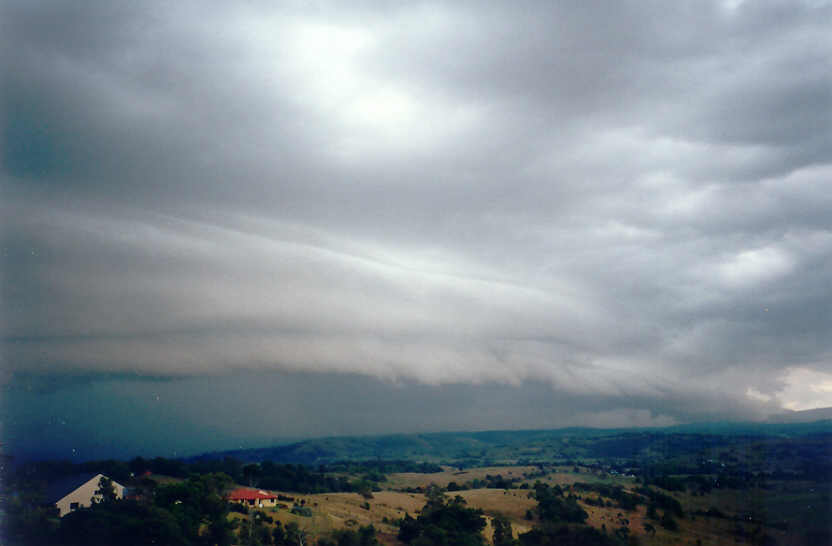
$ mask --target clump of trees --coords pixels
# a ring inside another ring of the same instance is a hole
[[[524,546],[621,546],[625,543],[618,537],[605,534],[589,526],[581,525],[557,524],[559,525],[546,525],[534,528],[530,531],[519,536],[519,545]]]
[[[386,474],[399,473],[434,473],[441,472],[443,469],[440,465],[432,463],[418,462],[402,460],[375,460],[371,461],[340,461],[318,466],[319,472],[331,472],[355,474],[363,474],[372,481],[382,481],[386,480]]]
[[[333,535],[331,539],[318,539],[317,546],[378,546],[379,543],[376,537],[376,530],[372,525],[360,527],[358,530],[346,530],[336,531]]]
[[[650,499],[650,504],[647,509],[650,510],[650,506],[657,507],[667,511],[680,518],[684,517],[684,513],[681,505],[678,500],[670,496],[646,487],[639,487],[636,491]]]
[[[588,517],[587,512],[583,510],[577,502],[577,498],[571,495],[564,497],[564,493],[559,486],[551,487],[547,484],[537,482],[534,487],[534,497],[538,501],[538,505],[536,509],[537,515],[541,521],[550,523],[559,522],[584,523]]]
[[[673,531],[678,531],[678,524],[670,513],[671,512],[665,512],[660,519],[660,523],[662,527],[668,530]]]
[[[486,524],[482,510],[467,508],[464,499],[459,496],[449,500],[438,487],[432,486],[426,493],[427,501],[419,516],[415,519],[408,514],[401,520],[398,538],[407,544],[413,544],[419,546],[481,546],[485,544],[484,539],[481,533]]]
[[[517,542],[513,537],[512,527],[510,522],[507,517],[501,514],[496,514],[492,519],[493,535],[492,540],[493,546],[516,546]]]
[[[538,503],[534,511],[539,519],[533,529],[520,535],[516,541],[506,539],[502,546],[510,546],[516,544],[520,546],[621,546],[637,543],[637,538],[629,533],[629,529],[624,526],[609,535],[585,524],[588,515],[577,502],[577,497],[566,494],[560,486],[551,487],[538,481],[534,487],[534,496]],[[495,545],[497,544],[495,525]]]
[[[628,492],[622,487],[603,484],[591,484],[580,482],[576,482],[572,487],[579,491],[593,491],[598,493],[615,501],[617,506],[628,511],[634,510],[638,505],[642,503],[642,497]],[[587,504],[593,504],[604,507],[604,503],[599,504],[598,501],[591,501],[591,499],[586,499]]]
[[[358,466],[367,470],[361,478],[351,481],[344,476],[333,476],[325,465],[316,469],[300,464],[280,464],[269,461],[246,464],[232,457],[220,459],[203,459],[188,461],[158,457],[150,459],[136,457],[128,462],[109,460],[88,462],[76,464],[65,461],[39,461],[26,463],[20,467],[12,478],[17,484],[24,483],[30,487],[45,489],[46,484],[65,476],[83,473],[101,473],[122,484],[146,472],[185,479],[194,474],[212,474],[221,473],[230,477],[234,482],[263,488],[309,494],[329,492],[355,492],[363,489],[378,490],[378,482],[387,478],[378,470],[384,468],[409,467],[404,464],[376,462]],[[412,467],[422,469],[435,467],[412,463]]]

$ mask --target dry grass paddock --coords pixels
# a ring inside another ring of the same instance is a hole
[[[460,471],[449,467],[441,472],[433,473],[397,473],[391,474],[383,485],[392,489],[426,487],[432,483],[445,488],[451,481],[461,485],[474,479],[485,480],[486,475],[500,475],[507,479],[518,477],[522,477],[524,473],[530,473],[536,471],[536,467],[526,466],[510,466],[506,467],[493,467],[473,468]]]
[[[323,537],[338,529],[352,529],[371,524],[376,528],[379,541],[387,546],[400,544],[396,539],[398,528],[394,523],[406,514],[416,517],[426,501],[423,494],[386,490],[373,493],[373,498],[367,499],[356,493],[329,493],[309,495],[275,492],[291,497],[311,510],[312,517],[294,515],[286,507],[276,511],[264,510],[268,515],[284,524],[295,522],[311,536]],[[738,523],[731,520],[695,516],[692,512],[714,506],[729,514],[735,513],[745,504],[737,491],[714,491],[707,496],[695,496],[685,493],[672,493],[685,507],[687,517],[677,519],[680,531],[672,532],[662,528],[658,522],[646,519],[646,507],[642,505],[629,512],[617,507],[597,507],[578,501],[588,514],[587,524],[611,533],[624,525],[644,545],[696,544],[698,539],[704,545],[734,544]],[[492,517],[500,513],[510,520],[515,536],[531,529],[534,523],[526,519],[526,512],[535,508],[537,504],[526,489],[476,489],[447,493],[449,497],[461,496],[469,507],[483,510],[487,524],[483,533],[489,543],[493,534]],[[522,476],[523,472],[532,472],[534,467],[514,467],[473,468],[462,473],[452,469],[432,474],[393,474],[383,485],[388,488],[425,487],[433,483],[444,486],[453,480],[460,484],[475,479],[484,479],[487,474],[507,477]],[[631,479],[603,477],[587,473],[559,472],[527,481],[532,483],[537,480],[552,485],[567,486],[577,481],[619,484],[631,490],[635,485]],[[792,544],[788,533],[766,527],[765,532],[775,538],[779,544]],[[654,527],[655,534],[645,532],[645,521]],[[232,512],[231,519],[246,519],[243,515]],[[596,494],[581,492],[581,497],[586,498]],[[292,502],[284,502],[290,509]]]

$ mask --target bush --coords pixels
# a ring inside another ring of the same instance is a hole
[[[725,519],[727,516],[717,508],[712,506],[711,506],[705,514],[706,516],[718,518],[723,519]]]
[[[318,545],[321,546],[377,546],[379,543],[376,537],[376,530],[372,525],[360,527],[358,530],[346,530],[336,531],[333,535],[334,542],[330,542],[325,539],[319,540]]]
[[[541,528],[535,528],[530,531],[519,536],[520,546],[618,546],[622,543],[619,538],[607,535],[591,527],[582,525],[570,525],[562,524],[555,526],[545,526]]]
[[[233,512],[244,514],[248,514],[249,513],[249,509],[245,505],[241,504],[234,502],[236,503],[231,503],[229,510]]]
[[[678,524],[669,512],[665,512],[662,517],[660,521],[661,526],[668,530],[673,531],[678,531]]]
[[[293,514],[304,517],[312,517],[312,513],[311,509],[296,504],[292,507],[291,512]]]
[[[460,496],[450,501],[440,495],[430,495],[428,502],[417,519],[411,518],[408,514],[400,521],[398,539],[408,544],[433,544],[461,546],[479,546],[484,544],[484,538],[481,533],[486,524],[481,510],[465,508],[464,501]]]
[[[535,489],[535,496],[538,501],[537,512],[541,520],[551,522],[564,522],[583,523],[588,518],[588,514],[578,505],[576,497],[572,496],[566,499],[559,495],[560,491],[559,488],[551,488],[545,484],[538,484]]]

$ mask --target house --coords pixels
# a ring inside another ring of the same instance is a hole
[[[230,493],[228,497],[228,502],[236,503],[252,507],[264,508],[277,506],[277,496],[266,491],[243,488],[238,488]]]
[[[59,511],[59,516],[62,517],[71,512],[89,506],[103,498],[98,492],[99,488],[99,483],[102,478],[107,478],[101,473],[88,473],[66,477],[49,485],[47,489],[47,503],[56,505]],[[124,498],[127,488],[113,480],[113,487],[117,498]]]

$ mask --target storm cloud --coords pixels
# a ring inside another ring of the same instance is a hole
[[[796,397],[812,391],[816,405],[832,405],[832,14],[828,2],[739,2],[705,3],[359,3],[251,3],[236,5],[5,2],[2,19],[2,327],[4,368],[14,374],[117,374],[179,378],[267,372],[374,378],[397,392],[506,385],[524,394],[535,383],[574,408],[563,424],[615,424],[666,423],[705,418],[763,416],[784,407],[804,407]],[[451,426],[512,426],[510,403],[501,415]]]

